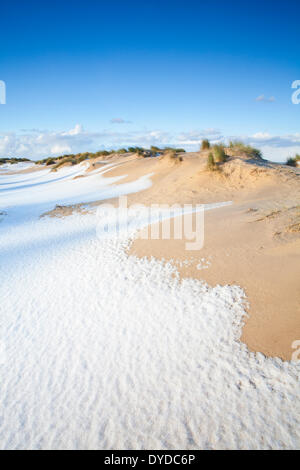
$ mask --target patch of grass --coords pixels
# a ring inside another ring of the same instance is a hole
[[[181,148],[167,147],[163,147],[165,148],[161,151],[164,152],[171,151],[175,151],[177,153],[184,153],[186,152],[185,149]]]
[[[212,152],[210,152],[207,159],[207,170],[212,171],[216,170],[216,164],[214,158],[214,156]]]
[[[297,223],[290,225],[287,229],[288,232],[295,233],[299,233],[300,231],[300,223]]]
[[[167,159],[171,161],[173,163],[179,163],[183,161],[183,159],[181,155],[177,155],[176,150],[174,149],[172,149],[165,152],[160,156],[160,159]]]
[[[175,149],[171,149],[166,152],[164,152],[163,157],[163,158],[167,158],[173,162],[176,163],[182,162],[183,160],[182,156],[177,155],[177,153]]]
[[[294,167],[296,167],[296,160],[294,158],[290,157],[289,157],[286,162],[286,165]]]
[[[295,157],[289,157],[286,162],[286,165],[290,166],[295,167],[297,166],[297,162],[299,162],[300,160],[300,155],[298,154],[296,154]]]
[[[108,151],[106,150],[102,150],[95,152],[87,152],[75,154],[67,154],[56,157],[47,158],[34,162],[37,164],[45,164],[47,165],[56,164],[57,168],[63,164],[69,162],[73,164],[77,164],[82,162],[82,161],[90,159],[94,159],[101,156],[104,157],[116,152],[113,150]]]
[[[11,158],[0,158],[0,165],[8,163],[12,164],[16,164],[22,162],[29,162],[32,160],[25,158],[21,158],[13,157]]]
[[[145,149],[141,147],[129,147],[128,150],[128,152],[132,153],[136,153],[140,155],[142,155],[144,153]]]
[[[280,210],[274,210],[270,212],[255,220],[257,222],[267,220],[273,219],[283,212]]]
[[[49,166],[55,164],[56,162],[54,159],[50,158],[48,158],[46,162],[46,166]]]
[[[82,155],[76,159],[77,163],[81,163],[81,162],[86,160],[87,159],[85,155]]]
[[[239,141],[230,141],[229,146],[232,149],[246,155],[250,157],[258,158],[262,158],[262,155],[260,150],[244,143],[245,142]]]
[[[210,143],[208,139],[203,139],[205,140],[202,140],[201,146],[201,150],[206,150],[210,148]]]
[[[225,152],[225,146],[222,144],[218,144],[220,145],[215,145],[213,146],[213,150],[214,158],[216,162],[224,163],[227,159],[227,156]]]
[[[74,165],[78,162],[77,161],[76,159],[71,157],[66,157],[68,158],[65,158],[61,160],[57,163],[56,164],[53,168],[53,170],[57,170],[60,167],[67,163],[72,163],[70,164]]]
[[[110,152],[106,150],[102,150],[95,153],[96,158],[97,157],[103,156],[106,157],[104,156],[109,156],[111,152]]]
[[[158,147],[156,146],[152,146],[151,145],[150,150],[152,153],[157,153],[161,151],[162,150]]]

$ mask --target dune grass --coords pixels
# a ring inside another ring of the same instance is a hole
[[[298,166],[297,165],[299,161],[300,163],[300,154],[296,154],[295,157],[289,157],[286,162],[286,165],[294,167]]]
[[[250,157],[258,158],[262,158],[262,155],[260,150],[244,143],[245,142],[240,141],[236,140],[238,141],[230,141],[229,144],[229,148],[235,150],[233,151],[239,152],[246,155]]]
[[[23,162],[30,162],[31,160],[27,158],[20,158],[13,157],[9,158],[0,158],[0,165],[7,164],[7,163],[14,164],[20,163]]]
[[[211,152],[210,152],[207,158],[207,170],[211,171],[215,171],[217,167],[216,168],[216,164],[213,153]]]
[[[208,139],[203,139],[205,140],[202,140],[201,146],[201,150],[208,150],[210,147],[210,143]]]
[[[218,144],[213,146],[213,150],[214,158],[216,162],[223,163],[227,160],[227,156],[225,152],[225,146],[222,144]]]
[[[179,163],[183,161],[183,157],[177,154],[177,153],[176,149],[169,149],[163,153],[161,157],[164,158],[168,159],[174,163]]]

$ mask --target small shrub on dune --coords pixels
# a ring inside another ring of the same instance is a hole
[[[52,165],[56,163],[54,159],[50,158],[48,160],[47,158],[46,165],[47,166],[48,166]]]
[[[227,159],[227,156],[225,152],[224,145],[220,144],[218,145],[214,145],[213,150],[214,154],[214,158],[216,162],[224,163]]]
[[[176,158],[176,151],[175,149],[172,149],[168,150],[165,154],[167,157],[168,155],[168,158],[172,159]]]
[[[103,151],[99,151],[97,156],[104,156],[104,157],[109,155],[110,153],[108,151],[104,150]]]
[[[129,153],[136,153],[140,155],[142,155],[145,150],[144,148],[140,147],[129,147],[128,150]]]
[[[210,143],[208,139],[204,139],[202,142],[201,146],[201,150],[206,150],[210,148]]]
[[[216,169],[216,165],[213,154],[214,153],[210,152],[207,159],[207,170],[212,171],[214,171]]]
[[[84,155],[82,155],[77,158],[77,163],[81,163],[81,162],[86,160],[88,158]]]
[[[19,158],[14,157],[10,158],[1,158],[0,161],[0,165],[8,163],[11,164],[15,164],[23,162],[30,162],[30,160],[26,158]]]
[[[244,154],[249,157],[259,158],[263,158],[260,150],[244,143],[245,142],[239,141],[230,141],[229,145],[229,149],[230,148],[237,152]]]
[[[262,154],[260,150],[254,147],[248,146],[247,147],[248,151],[250,154],[250,156],[254,156],[256,158],[262,158]]]
[[[166,158],[170,160],[171,162],[175,163],[179,163],[183,161],[183,160],[182,156],[178,156],[176,151],[175,149],[171,149],[169,150],[163,154],[162,158]]]
[[[60,167],[67,163],[71,163],[71,165],[75,165],[77,163],[76,159],[75,159],[71,157],[66,157],[68,158],[65,158],[59,161],[53,168],[53,170],[57,170]]]
[[[182,148],[166,147],[164,147],[164,148],[160,150],[160,152],[165,153],[168,151],[173,151],[173,150],[177,152],[175,153],[186,153],[186,150]]]
[[[294,158],[291,157],[287,159],[286,164],[287,165],[292,167],[296,167],[297,166],[297,162],[296,157]]]

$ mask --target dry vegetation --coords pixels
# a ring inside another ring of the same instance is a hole
[[[286,164],[289,166],[295,167],[299,165],[298,164],[300,165],[300,155],[298,154],[296,154],[295,157],[289,157],[287,160]]]
[[[26,158],[0,158],[0,165],[7,164],[7,163],[14,164],[15,164],[23,162],[30,162],[30,160]]]

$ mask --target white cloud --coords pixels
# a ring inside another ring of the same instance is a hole
[[[260,102],[264,102],[271,103],[276,101],[275,97],[273,96],[272,96],[268,98],[264,96],[266,95],[262,95],[258,96],[255,100],[255,101]]]
[[[291,134],[285,135],[272,135],[268,133],[259,132],[249,136],[232,137],[233,140],[239,138],[248,144],[254,146],[258,148],[262,151],[264,157],[273,161],[284,162],[289,156],[293,156],[296,153],[300,153],[300,133]]]
[[[114,118],[109,121],[113,124],[122,124],[131,123],[131,121],[124,120],[123,118]]]
[[[196,130],[188,132],[184,132],[178,135],[177,138],[177,142],[181,144],[182,145],[199,145],[202,141],[204,139],[208,139],[212,141],[213,142],[217,142],[223,139],[223,135],[222,134],[219,130],[215,129],[205,129],[207,130],[198,131]]]
[[[254,144],[268,146],[275,148],[285,148],[289,147],[300,146],[300,133],[290,134],[285,135],[281,136],[271,135],[267,133],[257,133],[252,136],[245,138],[249,143]]]
[[[78,124],[76,124],[74,128],[64,133],[61,134],[64,135],[68,135],[72,136],[81,134],[82,132],[83,134],[83,129],[82,125]]]
[[[70,146],[57,144],[52,147],[51,148],[51,154],[55,155],[59,154],[63,155],[64,154],[71,153],[71,148]]]
[[[189,151],[194,151],[198,149],[200,144],[204,138],[208,138],[212,143],[238,139],[242,140],[261,149],[266,158],[276,161],[283,161],[289,156],[300,152],[300,133],[285,135],[274,135],[264,132],[258,132],[250,136],[224,136],[220,130],[216,129],[193,130],[188,132],[172,133],[157,129],[142,131],[138,130],[125,132],[105,130],[93,132],[87,131],[78,123],[73,129],[59,132],[42,131],[35,129],[29,130],[24,133],[0,133],[0,157],[27,157],[36,159],[65,154],[114,148],[133,146],[142,146],[147,147],[151,145],[166,146],[172,145],[182,147]]]
[[[74,153],[88,151],[95,151],[100,149],[134,145],[145,145],[158,144],[165,145],[170,144],[170,134],[159,130],[144,131],[118,132],[108,130],[104,130],[96,132],[85,131],[81,125],[77,124],[74,128],[66,131],[57,132],[41,131],[34,130],[19,134],[15,133],[0,133],[0,157],[28,157],[34,159],[44,158],[50,155],[59,155],[67,153]]]

